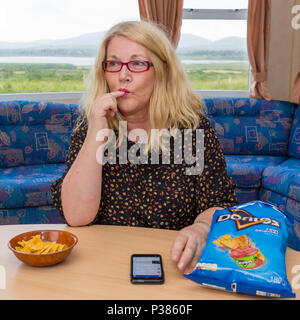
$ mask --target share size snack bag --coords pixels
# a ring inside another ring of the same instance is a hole
[[[200,284],[213,288],[256,295],[272,297],[295,297],[286,275],[285,258],[290,223],[286,216],[270,204],[259,201],[253,201],[245,204],[234,206],[228,209],[218,210],[214,214],[210,231],[207,239],[207,243],[195,268],[191,274],[185,274],[184,276]]]

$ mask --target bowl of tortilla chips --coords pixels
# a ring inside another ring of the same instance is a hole
[[[9,249],[14,253],[16,257],[24,263],[33,266],[50,266],[62,262],[67,258],[78,241],[78,237],[69,232],[61,230],[37,230],[20,234],[11,239],[8,244]]]

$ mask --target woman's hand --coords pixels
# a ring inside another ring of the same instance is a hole
[[[178,262],[177,267],[182,270],[187,274],[192,272],[198,261],[205,246],[213,215],[216,210],[221,210],[225,208],[219,207],[212,207],[205,210],[196,217],[195,223],[180,230],[178,235],[175,240],[171,249],[171,257],[174,262]],[[197,223],[201,221],[205,223]]]
[[[92,103],[89,118],[89,124],[99,126],[97,125],[101,124],[101,128],[105,129],[109,127],[108,126],[106,115],[108,111],[112,117],[115,115],[118,109],[117,104],[117,98],[121,97],[125,93],[121,91],[112,91],[114,92],[107,93],[97,99]]]
[[[181,270],[186,274],[191,273],[196,265],[198,261],[205,246],[208,233],[210,229],[208,225],[201,223],[195,223],[180,230],[178,235],[175,240],[171,249],[171,258],[174,262],[178,262],[177,266]]]

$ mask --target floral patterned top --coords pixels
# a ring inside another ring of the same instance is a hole
[[[236,186],[227,173],[226,163],[215,132],[207,119],[202,115],[199,127],[204,134],[204,156],[203,169],[200,174],[188,175],[186,169],[195,167],[194,163],[185,161],[185,156],[190,149],[183,145],[181,162],[175,159],[178,153],[174,153],[174,139],[170,138],[170,160],[168,165],[162,158],[162,150],[159,154],[159,163],[151,161],[151,153],[148,154],[148,163],[141,162],[135,164],[128,160],[124,165],[119,159],[119,149],[117,149],[115,164],[108,161],[102,167],[102,188],[101,201],[98,212],[92,224],[102,224],[132,226],[160,228],[178,230],[191,224],[200,213],[211,207],[217,206],[225,208],[238,204],[234,190]],[[63,217],[61,199],[61,186],[64,178],[70,168],[82,146],[87,132],[87,126],[85,122],[72,134],[69,152],[66,162],[66,168],[61,178],[52,183],[51,188],[53,203]],[[137,156],[140,156],[135,143],[126,138],[128,156],[130,160],[130,152],[135,152]],[[196,142],[195,130],[193,130],[192,143],[192,154],[197,156],[199,147]],[[185,135],[181,143],[187,141]],[[180,129],[181,134],[185,131]]]

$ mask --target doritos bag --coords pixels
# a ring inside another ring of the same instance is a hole
[[[210,231],[207,239],[207,243],[195,268],[191,274],[185,274],[184,276],[200,284],[214,288],[231,291],[262,296],[275,297],[295,297],[286,275],[285,258],[290,223],[287,217],[273,206],[269,204],[259,201],[254,201],[245,204],[234,206],[228,209],[218,210],[214,214]]]

